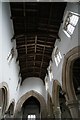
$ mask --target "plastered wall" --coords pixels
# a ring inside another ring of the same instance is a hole
[[[73,35],[69,38],[67,36],[64,32],[63,29],[63,23],[61,23],[61,24],[58,35],[59,35],[60,41],[57,39],[55,43],[55,47],[56,45],[61,53],[62,57],[60,64],[59,63],[58,68],[56,65],[54,59],[54,54],[52,51],[52,64],[51,62],[53,77],[53,79],[50,83],[50,81],[48,78],[49,83],[48,81],[49,85],[49,90],[48,90],[51,96],[52,96],[52,90],[53,82],[54,80],[58,80],[62,87],[62,71],[64,59],[64,57],[70,50],[79,45],[79,36],[80,22],[80,18],[79,20],[74,31]],[[64,12],[63,19],[63,21],[66,14],[67,11],[70,11],[80,14],[80,4],[78,3],[67,3],[67,4],[66,8]]]
[[[42,95],[46,101],[46,92],[45,87],[43,82],[40,78],[34,77],[29,77],[31,78],[26,78],[23,82],[23,83],[20,88],[19,95],[19,97],[17,98],[19,98],[24,94],[27,92],[31,91],[32,90]]]
[[[29,90],[33,90],[41,94],[47,102],[46,92],[45,87],[43,81],[39,78],[32,77],[30,78],[25,79],[22,85],[19,89],[16,89],[17,87],[18,82],[19,78],[18,76],[19,72],[20,69],[18,64],[16,62],[17,55],[17,51],[15,51],[15,55],[10,64],[9,64],[7,60],[8,54],[14,45],[15,49],[16,48],[16,44],[15,39],[12,43],[11,40],[12,36],[13,38],[14,33],[13,28],[13,24],[11,19],[10,18],[11,16],[9,3],[0,3],[0,36],[0,68],[0,83],[5,82],[8,84],[9,90],[9,104],[12,99],[16,99],[15,100],[16,103],[22,95],[23,96],[25,93],[31,91]],[[54,56],[52,52],[52,66],[53,80],[50,82],[49,78],[48,81],[48,90],[51,96],[52,96],[52,90],[53,82],[54,80],[58,80],[62,86],[62,69],[64,60],[64,56],[73,48],[77,46],[78,46],[79,42],[79,32],[80,26],[80,21],[79,21],[71,38],[68,38],[63,31],[62,26],[64,24],[61,24],[59,32],[59,36],[61,40],[61,41],[56,40],[55,46],[57,45],[61,53],[62,57],[62,59],[58,67],[56,65],[54,60]],[[68,3],[64,13],[63,19],[68,10],[73,12],[80,13],[80,8],[78,3]]]
[[[13,58],[9,64],[8,61],[9,60],[7,60],[9,52],[10,52],[13,46],[15,48],[16,47],[16,43],[15,41],[11,42],[11,38],[13,37],[14,33],[13,28],[13,24],[11,19],[10,18],[11,16],[9,3],[0,3],[0,56],[1,54],[0,61],[0,84],[5,83],[7,84],[8,88],[8,104],[15,98],[17,93],[16,88],[18,83],[19,77],[18,79],[19,67],[17,63],[16,62],[17,52],[15,49],[15,54]]]

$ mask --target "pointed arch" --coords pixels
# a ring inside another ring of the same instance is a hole
[[[12,99],[9,105],[7,112],[10,116],[13,115],[14,115],[14,113],[15,101],[16,100]]]
[[[28,92],[23,95],[18,101],[16,105],[15,113],[21,110],[22,107],[24,102],[30,97],[32,96],[36,98],[40,103],[42,115],[42,117],[46,117],[46,102],[42,95],[35,91],[32,90]]]
[[[1,116],[5,116],[4,115],[7,110],[9,101],[9,88],[7,83],[6,82],[2,82],[1,84],[0,82],[0,91],[1,93],[0,92],[1,96],[0,100],[1,98],[0,102],[2,102],[1,109]]]
[[[74,63],[76,59],[80,57],[80,46],[78,46],[74,48],[69,51],[64,58],[64,60],[62,72],[62,88],[65,93],[66,101],[67,104],[70,110],[72,117],[73,118],[78,118],[80,116],[79,103],[78,98],[77,98],[73,83],[72,72],[73,63]]]
[[[72,75],[71,70],[74,62],[79,56],[80,58],[80,47],[78,47],[80,46],[76,47],[69,51],[64,58],[64,61],[62,71],[62,88],[65,93],[66,93],[66,97],[67,101],[77,100],[77,99],[74,88],[72,80]]]

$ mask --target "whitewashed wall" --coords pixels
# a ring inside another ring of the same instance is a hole
[[[0,1],[0,81],[2,81],[2,3]]]
[[[80,18],[79,21],[76,27],[72,36],[70,37],[72,38],[68,38],[64,32],[63,31],[62,27],[63,23],[61,24],[59,32],[59,36],[61,40],[60,43],[57,39],[55,45],[56,47],[56,44],[59,49],[61,53],[62,57],[62,59],[58,67],[56,65],[54,59],[54,55],[52,52],[52,61],[53,61],[52,65],[53,79],[54,80],[58,80],[62,86],[62,69],[63,65],[64,57],[71,49],[79,45],[79,37],[78,33],[79,35],[80,24],[79,26]],[[64,12],[64,14],[63,19],[67,11],[71,11],[77,13],[79,13],[80,15],[80,9],[79,11],[80,7],[79,3],[68,3]],[[52,83],[53,81],[49,83],[49,92],[52,96]]]
[[[17,91],[16,90],[17,84],[19,79],[18,76],[19,71],[19,67],[16,63],[17,51],[14,53],[16,53],[10,64],[8,63],[7,59],[8,55],[11,50],[13,46],[16,47],[16,43],[15,42],[11,42],[11,38],[12,38],[14,34],[12,20],[10,18],[11,16],[9,3],[0,3],[0,29],[1,27],[0,34],[0,69],[1,67],[0,72],[0,83],[5,82],[8,84],[9,88],[9,96],[8,100],[9,98],[8,105],[12,99],[16,98]],[[2,16],[1,14],[2,12]]]
[[[20,88],[18,99],[26,93],[32,90],[33,90],[42,95],[46,101],[46,92],[45,87],[43,82],[40,78],[34,77],[29,77],[31,78],[26,78],[23,82]]]
[[[12,20],[10,19],[11,13],[10,15],[10,10],[9,3],[0,3],[0,35],[0,67],[0,83],[2,82],[6,82],[8,84],[9,88],[9,103],[14,97],[16,102],[17,102],[20,97],[27,92],[31,90],[32,90],[36,91],[42,95],[45,99],[46,101],[46,91],[43,83],[41,79],[33,77],[25,79],[22,85],[19,90],[19,91],[16,90],[19,78],[18,79],[19,67],[16,63],[17,52],[16,51],[16,55],[12,60],[10,64],[9,65],[7,60],[8,54],[13,46],[17,47],[15,42],[11,43],[11,38],[12,38],[14,34]],[[52,69],[54,80],[58,80],[61,84],[62,86],[62,68],[64,59],[64,55],[66,55],[68,51],[69,51],[73,48],[78,45],[78,31],[80,27],[79,27],[77,23],[77,25],[75,30],[74,33],[71,38],[68,38],[65,34],[62,29],[62,23],[59,32],[59,36],[61,40],[60,42],[58,41],[55,43],[58,47],[61,53],[62,57],[61,63],[60,63],[58,67],[57,68],[54,59],[53,52],[52,54],[52,58],[53,62],[52,65]],[[64,16],[66,12],[68,10],[75,12],[80,12],[78,5],[78,3],[68,3],[66,8],[65,11]],[[49,92],[52,97],[52,85],[53,81],[51,82],[49,82]]]
[[[20,69],[17,63],[16,64],[17,50],[16,53],[10,64],[8,63],[7,58],[9,53],[13,46],[16,48],[16,42],[11,42],[11,38],[13,37],[14,33],[13,28],[13,24],[11,19],[10,18],[11,16],[9,3],[2,3],[2,6],[1,3],[0,2],[0,17],[2,21],[2,23],[0,20],[0,26],[2,26],[2,29],[0,29],[0,52],[1,56],[0,59],[1,59],[0,63],[0,67],[2,66],[0,74],[0,83],[5,82],[8,84],[9,88],[9,104],[12,99],[15,99],[15,102],[17,102],[21,96],[22,96],[27,92],[31,90],[33,90],[39,93],[46,99],[46,95],[45,92],[46,94],[45,87],[43,81],[39,78],[29,78],[25,80],[24,81],[22,85],[19,89],[15,89],[17,88],[18,80],[19,80],[18,76],[19,70]],[[1,14],[1,9],[2,11],[2,17]],[[2,34],[2,38],[1,36]],[[2,10],[1,8],[2,7]]]

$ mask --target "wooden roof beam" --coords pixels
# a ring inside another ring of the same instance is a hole
[[[30,63],[34,62],[32,61],[34,60],[27,60],[27,64]],[[42,62],[40,60],[36,60],[35,63],[39,63],[38,64]],[[43,61],[44,64],[48,65],[47,61]],[[21,64],[25,64],[25,63],[20,61]]]
[[[19,59],[21,59],[22,57],[22,59],[29,56],[29,57],[32,56],[36,55],[37,56],[41,56],[44,54],[35,53],[33,54],[27,54],[21,55],[19,56],[18,54]],[[52,57],[48,54],[45,54],[44,56],[48,58]]]
[[[21,50],[21,47],[29,47],[27,46],[31,47],[29,46],[35,46],[35,44],[36,43],[31,43],[33,44],[29,44],[25,45],[26,44],[22,45],[19,45],[15,48],[19,49],[20,48]],[[48,48],[53,48],[53,45],[48,45],[44,44],[46,45],[40,44],[36,44],[38,46],[44,47],[44,46]]]
[[[35,71],[35,73],[32,72],[34,71],[25,71],[22,76],[26,76],[24,75],[29,76],[29,75],[33,77],[35,77],[32,75],[37,74],[38,74],[38,78],[39,76],[40,71],[39,73],[39,71]],[[42,73],[41,76],[44,76],[44,73]]]
[[[39,77],[41,75],[41,71],[43,63],[44,55],[45,50],[45,46],[44,46],[43,53],[42,60],[40,68],[40,72]],[[51,4],[49,16],[48,24],[49,26],[51,15],[52,5]],[[48,27],[47,29],[47,34],[48,34]],[[46,46],[46,38],[45,40],[45,44]],[[47,35],[47,39],[48,39],[48,35]]]
[[[52,27],[50,28],[54,28],[58,30],[59,29],[59,25],[51,24],[50,25],[49,23],[48,28]],[[47,26],[47,24],[43,23],[39,23],[40,26]]]
[[[49,28],[48,31],[49,32],[59,33],[57,32],[60,30],[54,29]],[[47,28],[38,27],[38,30],[47,31]]]
[[[38,10],[36,9],[29,9],[31,8],[27,9],[29,8],[25,9],[25,12],[38,12]],[[12,10],[16,12],[17,11],[24,11],[24,9],[22,8],[12,8]]]
[[[40,71],[40,67],[34,66],[29,67],[31,66],[27,67],[29,66],[25,67],[22,69],[21,67],[21,72],[26,71],[32,69],[36,69]],[[42,68],[42,71],[44,71],[46,70]],[[34,71],[33,70],[33,72],[34,72]]]

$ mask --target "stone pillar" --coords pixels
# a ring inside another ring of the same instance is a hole
[[[80,115],[79,111],[80,113],[79,108],[79,102],[77,101],[68,101],[66,104],[68,107],[71,113],[72,118],[79,118],[80,117],[79,113]]]
[[[54,109],[54,114],[55,118],[60,118],[61,120],[61,112],[60,107],[58,107]]]

